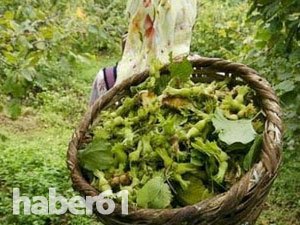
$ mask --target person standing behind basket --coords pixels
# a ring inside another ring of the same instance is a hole
[[[104,94],[110,89],[113,87],[116,81],[117,77],[117,65],[113,67],[109,67],[101,69],[96,76],[92,86],[92,90],[91,94],[90,101],[89,105],[91,106],[98,98]]]
[[[112,67],[106,67],[100,70],[97,74],[92,85],[92,89],[90,98],[89,103],[90,106],[101,96],[107,92],[107,91],[113,87],[116,81],[117,77],[117,64],[116,65]],[[127,34],[124,34],[122,38],[122,52],[124,51],[125,43]]]
[[[100,97],[108,90],[112,87],[133,75],[147,70],[153,61],[157,60],[163,65],[169,63],[169,57],[172,52],[172,58],[181,58],[189,55],[192,34],[192,30],[197,14],[197,0],[128,0],[126,11],[129,17],[129,24],[128,33],[122,58],[116,67],[112,68],[105,68],[99,71],[93,84],[93,88],[90,101],[91,106],[96,99]]]

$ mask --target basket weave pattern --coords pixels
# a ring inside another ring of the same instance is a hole
[[[213,77],[220,73],[241,79],[255,90],[260,99],[262,109],[265,115],[266,119],[262,150],[260,161],[234,185],[228,191],[194,205],[184,207],[176,209],[143,209],[129,208],[129,215],[121,215],[121,206],[116,204],[116,209],[114,213],[108,216],[98,215],[101,222],[108,225],[182,225],[249,225],[254,224],[261,212],[264,203],[272,184],[276,177],[281,163],[282,128],[281,111],[278,99],[270,85],[264,78],[260,77],[256,71],[242,64],[234,63],[224,60],[215,58],[193,57],[189,58],[195,69],[195,73],[210,74],[206,77]],[[128,89],[132,85],[136,85],[142,82],[150,75],[147,71],[143,73],[134,75],[113,88],[100,98],[95,103],[88,111],[77,129],[73,135],[69,145],[67,157],[67,162],[71,175],[74,188],[84,196],[96,196],[100,193],[87,182],[83,176],[78,163],[77,152],[80,147],[85,135],[98,116],[100,111],[107,107],[121,98],[124,90]]]

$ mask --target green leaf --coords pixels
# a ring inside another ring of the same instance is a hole
[[[34,77],[35,77],[36,73],[35,69],[33,67],[29,67],[29,68],[24,69],[20,71],[20,72],[25,79],[29,82],[32,82]]]
[[[46,49],[46,45],[45,41],[39,41],[35,43],[35,47],[40,50],[42,50]]]
[[[139,207],[145,208],[162,209],[168,207],[170,204],[172,199],[172,195],[169,187],[164,181],[162,177],[154,177],[145,184],[137,193],[137,203]]]
[[[193,149],[191,153],[191,164],[195,165],[196,166],[202,166],[204,165],[205,159],[204,155],[200,152],[194,149]]]
[[[212,195],[209,191],[204,185],[201,179],[195,176],[189,174],[183,178],[188,181],[190,184],[186,190],[183,190],[180,186],[176,186],[177,197],[181,204],[186,205],[190,205],[198,203],[205,199],[206,199],[212,196]]]
[[[16,99],[13,99],[8,105],[8,112],[10,116],[13,120],[17,119],[21,114],[22,110],[21,109],[21,104],[20,100]]]
[[[14,18],[14,12],[12,11],[8,11],[8,10],[4,13],[3,17],[4,19],[9,20],[13,20]]]
[[[3,86],[4,93],[9,94],[10,94],[15,98],[21,98],[25,95],[26,91],[26,87],[22,84],[20,80],[16,79],[19,77],[21,77],[21,74],[19,74],[19,71],[15,71],[11,72],[12,77],[9,77],[9,78],[5,80],[5,82]]]
[[[8,137],[1,133],[0,134],[0,141],[4,142],[8,140]]]
[[[226,119],[223,114],[222,111],[217,109],[213,118],[212,121],[217,133],[219,134],[219,140],[225,143],[229,146],[238,143],[244,144],[244,145],[248,144],[254,140],[257,134],[254,129],[252,125],[252,120],[248,120],[244,119],[233,121]]]
[[[99,32],[99,28],[98,30],[97,26],[93,25],[89,25],[88,27],[88,31],[92,34],[98,34]]]
[[[165,117],[161,116],[160,121],[161,126],[162,126],[164,133],[164,134],[172,136],[176,131],[177,130],[179,125],[183,120],[177,115],[169,115]]]
[[[271,37],[272,35],[268,29],[262,29],[258,30],[258,31],[256,35],[256,38],[263,41],[268,41]]]
[[[25,50],[31,49],[33,47],[31,43],[29,42],[25,36],[20,36],[18,40],[22,46]]]
[[[137,149],[129,154],[129,161],[131,162],[135,162],[140,160],[140,157],[143,146],[142,148],[142,141],[139,141]]]
[[[113,154],[111,150],[111,145],[108,141],[101,138],[97,138],[93,140],[93,142],[89,144],[85,150],[83,150],[79,151],[79,155],[78,157],[81,165],[86,169],[91,171],[100,170],[105,170],[110,168],[113,164]]]
[[[159,95],[159,93],[160,95],[163,91],[167,86],[172,78],[171,76],[167,75],[163,75],[165,74],[161,75],[160,76],[160,77],[156,79],[155,83],[154,92]]]
[[[6,61],[9,63],[13,64],[17,64],[18,62],[18,57],[15,55],[17,55],[16,53],[12,53],[7,51],[4,51],[2,52],[5,57]]]
[[[294,82],[290,80],[285,80],[274,87],[276,91],[278,91],[280,95],[282,95],[286,93],[290,92],[294,90],[296,86],[295,87],[295,82]]]
[[[243,166],[246,171],[250,170],[250,169],[255,161],[256,161],[260,152],[262,143],[263,140],[262,135],[258,135],[255,140],[249,151],[245,157],[243,162]]]
[[[212,142],[206,141],[204,144],[204,142],[201,138],[197,138],[194,140],[196,141],[191,144],[194,149],[198,151],[207,155],[211,161],[217,160],[219,164],[218,171],[218,173],[213,176],[213,179],[219,184],[223,182],[225,174],[227,170],[228,166],[227,160],[229,159],[229,156],[218,146],[216,142]]]
[[[185,59],[178,63],[179,62],[171,63],[169,66],[169,70],[171,74],[171,77],[173,77],[177,78],[182,81],[186,81],[190,79],[190,75],[191,76],[193,72],[193,68],[191,63],[189,62],[187,58],[185,58]]]

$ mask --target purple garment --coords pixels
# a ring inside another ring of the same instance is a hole
[[[97,74],[92,86],[92,91],[89,104],[90,106],[100,97],[113,87],[116,81],[117,77],[117,66],[113,66],[115,67],[111,67],[105,68],[99,71],[98,74]]]

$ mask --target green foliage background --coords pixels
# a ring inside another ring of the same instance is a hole
[[[98,70],[104,66],[113,65],[120,57],[121,35],[126,31],[127,23],[124,11],[126,1],[122,0],[60,0],[2,0],[0,4],[0,149],[0,224],[98,224],[92,218],[68,215],[60,216],[13,216],[11,212],[12,187],[20,187],[22,193],[31,196],[39,194],[46,195],[49,187],[56,187],[59,192],[67,196],[76,195],[72,189],[65,163],[65,154],[70,136],[86,109],[91,83]],[[300,2],[296,0],[253,0],[249,1],[235,0],[201,0],[199,4],[199,15],[195,26],[192,45],[192,51],[208,57],[219,57],[246,64],[256,69],[269,80],[279,95],[284,113],[285,127],[284,162],[280,175],[273,188],[265,210],[257,224],[287,225],[291,224],[295,225],[300,224],[300,182],[299,167],[300,125],[299,121],[300,107]]]
[[[78,0],[70,1],[36,0],[21,1],[17,0],[13,1],[1,1],[0,10],[0,81],[2,94],[10,97],[6,103],[9,112],[12,118],[18,117],[21,112],[20,106],[28,96],[31,93],[35,94],[49,88],[53,88],[53,82],[61,81],[67,84],[66,80],[76,71],[75,67],[78,65],[86,64],[96,60],[97,56],[104,51],[115,52],[119,51],[117,43],[120,43],[120,38],[126,27],[126,22],[123,13],[125,5],[125,1],[82,1]]]

